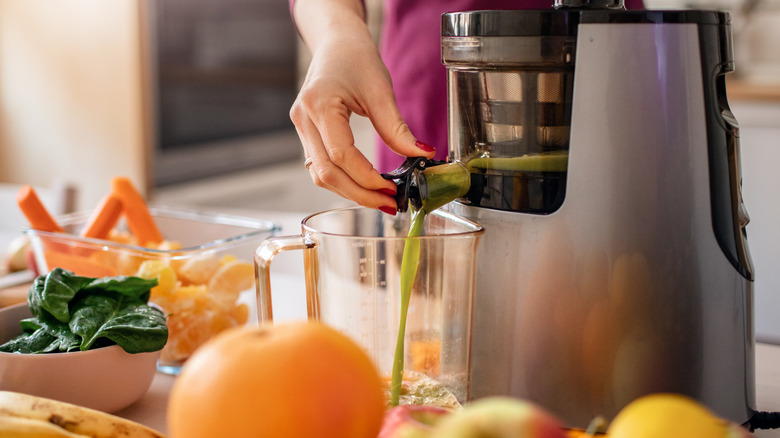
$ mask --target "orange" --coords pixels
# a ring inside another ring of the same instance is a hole
[[[161,260],[146,260],[140,264],[138,271],[135,274],[136,276],[147,279],[157,279],[159,284],[151,289],[151,301],[156,302],[160,304],[178,288],[178,280],[175,271],[165,262]]]
[[[289,322],[280,324],[229,329],[206,343],[186,362],[171,391],[167,415],[170,438],[258,437],[277,438],[375,438],[379,432],[384,412],[383,392],[379,375],[373,363],[361,347],[345,335],[320,322]]]
[[[177,273],[184,283],[198,285],[206,284],[219,266],[219,261],[215,256],[206,256],[194,257],[184,262],[178,269]]]
[[[179,288],[178,292],[185,293],[193,292],[189,298],[172,300],[169,308],[173,309],[166,320],[169,331],[168,342],[162,350],[161,357],[167,361],[184,361],[198,348],[214,336],[225,330],[245,323],[248,319],[249,308],[243,304],[242,309],[235,308],[228,312],[204,293],[199,292],[196,288],[200,288],[205,291],[205,286],[185,286]]]
[[[242,291],[253,288],[255,278],[254,265],[245,261],[233,260],[223,264],[213,273],[208,282],[209,291],[218,302],[227,307],[231,307],[236,301]]]

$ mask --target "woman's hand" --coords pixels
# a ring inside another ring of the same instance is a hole
[[[397,108],[389,74],[361,16],[356,15],[353,9],[343,9],[343,1],[318,2],[327,10],[319,15],[306,6],[316,2],[297,1],[296,8],[296,23],[314,54],[301,90],[290,111],[290,115],[303,145],[306,157],[311,160],[308,169],[314,183],[366,207],[377,208],[392,215],[396,212],[395,183],[384,179],[355,145],[349,121],[352,113],[369,118],[377,132],[392,150],[404,156],[434,156],[434,149],[417,141],[408,128]],[[308,18],[321,20],[307,31],[303,30]],[[323,20],[323,14],[336,14],[332,20]]]

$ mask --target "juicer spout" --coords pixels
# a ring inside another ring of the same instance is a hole
[[[425,157],[408,157],[398,168],[382,175],[385,179],[391,180],[396,184],[397,188],[395,197],[397,205],[397,211],[402,213],[407,211],[410,201],[415,208],[419,209],[422,205],[420,194],[415,175],[415,171],[422,171],[431,166],[444,164],[447,162],[437,160],[429,159]]]

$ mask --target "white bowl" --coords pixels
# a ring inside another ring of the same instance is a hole
[[[121,410],[139,399],[148,391],[156,371],[156,362],[161,352],[130,354],[117,345],[92,350],[62,353],[28,354],[0,352],[0,390],[14,391],[58,400],[110,413]],[[0,344],[20,334],[19,320],[32,316],[26,302],[0,309]]]

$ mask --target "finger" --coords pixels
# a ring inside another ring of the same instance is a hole
[[[375,91],[384,95],[371,98],[371,101],[375,103],[367,112],[376,131],[388,147],[395,152],[403,156],[423,156],[431,158],[435,155],[435,148],[417,140],[411,132],[399,111],[393,94],[391,88],[389,95],[386,90],[381,90]]]
[[[384,189],[378,190],[367,189],[354,181],[349,176],[343,169],[336,166],[330,161],[327,153],[323,153],[323,148],[313,148],[312,163],[309,170],[311,176],[316,185],[326,188],[343,197],[366,207],[378,209],[386,213],[395,214],[397,206],[394,196],[395,190]]]
[[[394,198],[395,186],[391,181],[387,181],[380,177],[383,181],[383,187],[378,190],[370,189],[362,186],[356,182],[341,168],[337,166],[332,162],[329,154],[324,145],[320,134],[315,125],[308,116],[294,109],[291,114],[295,121],[294,123],[304,146],[305,153],[312,161],[308,169],[313,182],[318,186],[325,188],[345,198],[367,207],[379,209],[387,213],[396,211],[396,203]]]
[[[300,98],[298,96],[291,107],[289,115],[301,143],[303,149],[305,161],[311,156],[310,147],[309,145],[317,141],[310,140],[310,133],[311,129],[304,129],[304,126],[309,123],[308,117],[305,113],[304,109],[300,102]]]
[[[384,179],[371,163],[354,144],[354,138],[349,121],[351,111],[341,99],[333,98],[328,99],[316,98],[309,99],[305,95],[302,101],[311,122],[320,137],[320,142],[325,149],[331,163],[342,170],[353,181],[368,190],[382,190],[395,191],[395,184],[388,180]]]
[[[321,126],[323,145],[331,162],[346,173],[350,179],[356,182],[364,188],[371,190],[395,190],[395,184],[381,176],[372,164],[354,144],[351,129],[349,125],[344,126],[330,121],[326,115]],[[346,132],[336,132],[344,129]]]

